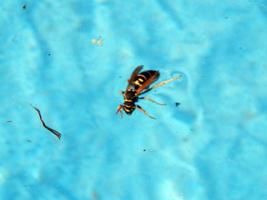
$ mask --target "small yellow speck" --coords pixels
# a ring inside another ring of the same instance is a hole
[[[100,35],[98,38],[93,38],[91,39],[91,43],[96,46],[102,46],[103,44],[103,39]]]

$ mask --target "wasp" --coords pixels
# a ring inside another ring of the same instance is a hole
[[[149,70],[141,72],[143,68],[143,65],[139,65],[141,66],[136,67],[128,81],[128,84],[126,90],[121,92],[122,94],[124,99],[124,103],[118,106],[117,113],[120,113],[122,116],[122,108],[126,114],[131,115],[135,109],[139,110],[152,119],[156,119],[155,118],[147,113],[141,106],[136,104],[140,99],[147,100],[151,102],[155,103],[159,105],[164,105],[166,104],[159,103],[152,99],[146,96],[141,97],[143,95],[150,91],[154,89],[162,86],[168,83],[178,79],[180,78],[180,76],[174,77],[170,79],[160,82],[152,86],[152,84],[156,82],[160,76],[160,72],[158,71],[153,70]]]

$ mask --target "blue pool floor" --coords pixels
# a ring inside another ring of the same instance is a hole
[[[143,1],[103,0],[28,1],[11,0],[0,2],[0,199],[7,200],[32,200],[206,200],[267,200],[267,111],[267,66],[266,62],[267,48],[267,4],[265,0],[216,1],[152,0]],[[150,92],[148,96],[160,102],[164,102],[167,106],[161,106],[145,101],[137,102],[157,120],[152,120],[138,111],[129,116],[120,117],[116,112],[117,106],[124,101],[119,90],[125,90],[129,76],[136,66],[143,64],[145,70],[159,70],[161,74],[159,82],[180,74],[184,78]],[[63,135],[60,140],[43,127],[36,112],[30,105],[38,107],[46,124]]]

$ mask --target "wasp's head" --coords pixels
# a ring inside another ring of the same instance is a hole
[[[126,114],[131,115],[132,113],[135,109],[135,105],[131,104],[128,104],[127,102],[123,104],[123,110],[124,110]]]
[[[119,104],[117,111],[117,113],[120,113],[122,117],[122,111],[123,109],[125,113],[129,115],[133,114],[132,113],[135,109],[136,108],[135,105],[125,103],[120,105]]]

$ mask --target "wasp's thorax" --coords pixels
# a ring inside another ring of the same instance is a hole
[[[124,101],[129,102],[129,101],[133,101],[133,102],[137,100],[136,94],[135,91],[136,90],[130,89],[126,91],[123,96],[124,96]]]

